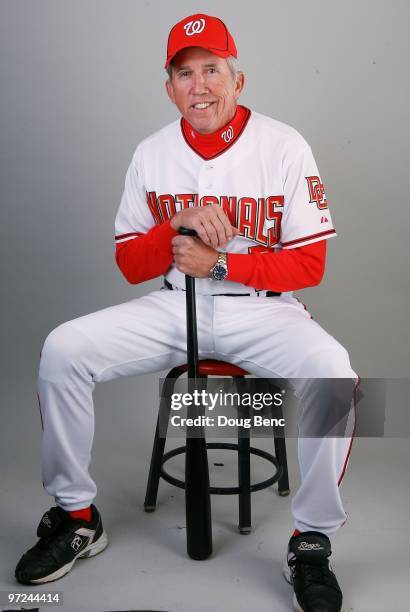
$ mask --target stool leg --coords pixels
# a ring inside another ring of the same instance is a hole
[[[238,427],[238,466],[239,506],[239,532],[244,535],[250,533],[252,529],[251,522],[251,485],[250,462],[250,430],[243,427]],[[235,381],[238,391],[244,390],[244,377],[235,377]],[[242,418],[249,418],[249,410],[243,407],[238,415]]]
[[[274,437],[275,454],[282,469],[282,474],[278,482],[278,492],[280,496],[287,496],[290,492],[288,474],[287,458],[286,447],[286,442],[285,438],[281,437]]]
[[[250,445],[249,430],[245,430],[242,427],[238,433],[238,463],[239,497],[239,530],[241,534],[249,534],[251,531],[251,492],[250,488],[251,484],[250,479]]]
[[[168,427],[170,412],[170,397],[173,391],[176,379],[183,373],[179,368],[173,368],[168,374],[165,380],[161,399],[155,434],[150,466],[145,498],[144,505],[145,512],[151,512],[155,511],[160,477],[166,440],[167,428],[164,436],[160,438],[160,422],[167,423]]]
[[[278,494],[281,496],[288,496],[290,492],[288,474],[287,456],[286,447],[286,441],[285,437],[280,437],[275,435],[275,427],[273,427],[273,435],[274,439],[275,455],[279,463],[280,469],[282,473],[278,481]],[[282,406],[271,407],[271,416],[279,419],[283,419],[283,411]],[[280,392],[280,388],[276,385],[274,385],[274,392]]]

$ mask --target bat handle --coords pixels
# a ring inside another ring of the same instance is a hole
[[[182,226],[181,225],[178,229],[179,234],[187,236],[197,237],[197,234],[196,230],[188,228],[186,228]]]
[[[185,274],[186,296],[187,332],[187,349],[188,371],[188,377],[196,382],[199,377],[198,352],[197,327],[196,312],[195,285],[195,278]],[[193,237],[197,236],[197,232],[194,230],[180,226],[178,230],[180,235],[192,236]]]

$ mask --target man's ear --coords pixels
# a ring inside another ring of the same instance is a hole
[[[166,80],[165,84],[167,93],[171,101],[175,104],[175,98],[174,94],[173,85],[171,80],[170,78]]]
[[[243,72],[238,72],[237,77],[236,75],[235,90],[235,99],[238,99],[243,89],[245,80],[245,77]]]

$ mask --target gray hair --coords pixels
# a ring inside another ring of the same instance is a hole
[[[231,55],[226,60],[232,74],[233,81],[234,80],[235,80],[237,76],[238,73],[242,72],[239,67],[239,64],[238,59]],[[166,69],[169,79],[172,79],[172,60],[171,62]]]
[[[233,78],[235,79],[238,73],[242,72],[240,69],[238,59],[233,56],[232,55],[227,58],[227,62],[232,74]]]

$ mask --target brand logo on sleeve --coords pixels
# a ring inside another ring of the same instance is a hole
[[[319,210],[327,209],[328,205],[324,191],[324,186],[319,177],[317,176],[310,176],[306,178],[308,185],[310,199],[310,203],[316,203]]]
[[[205,26],[205,19],[201,18],[200,19],[188,22],[183,26],[186,34],[188,36],[192,36],[200,33],[204,30]]]

